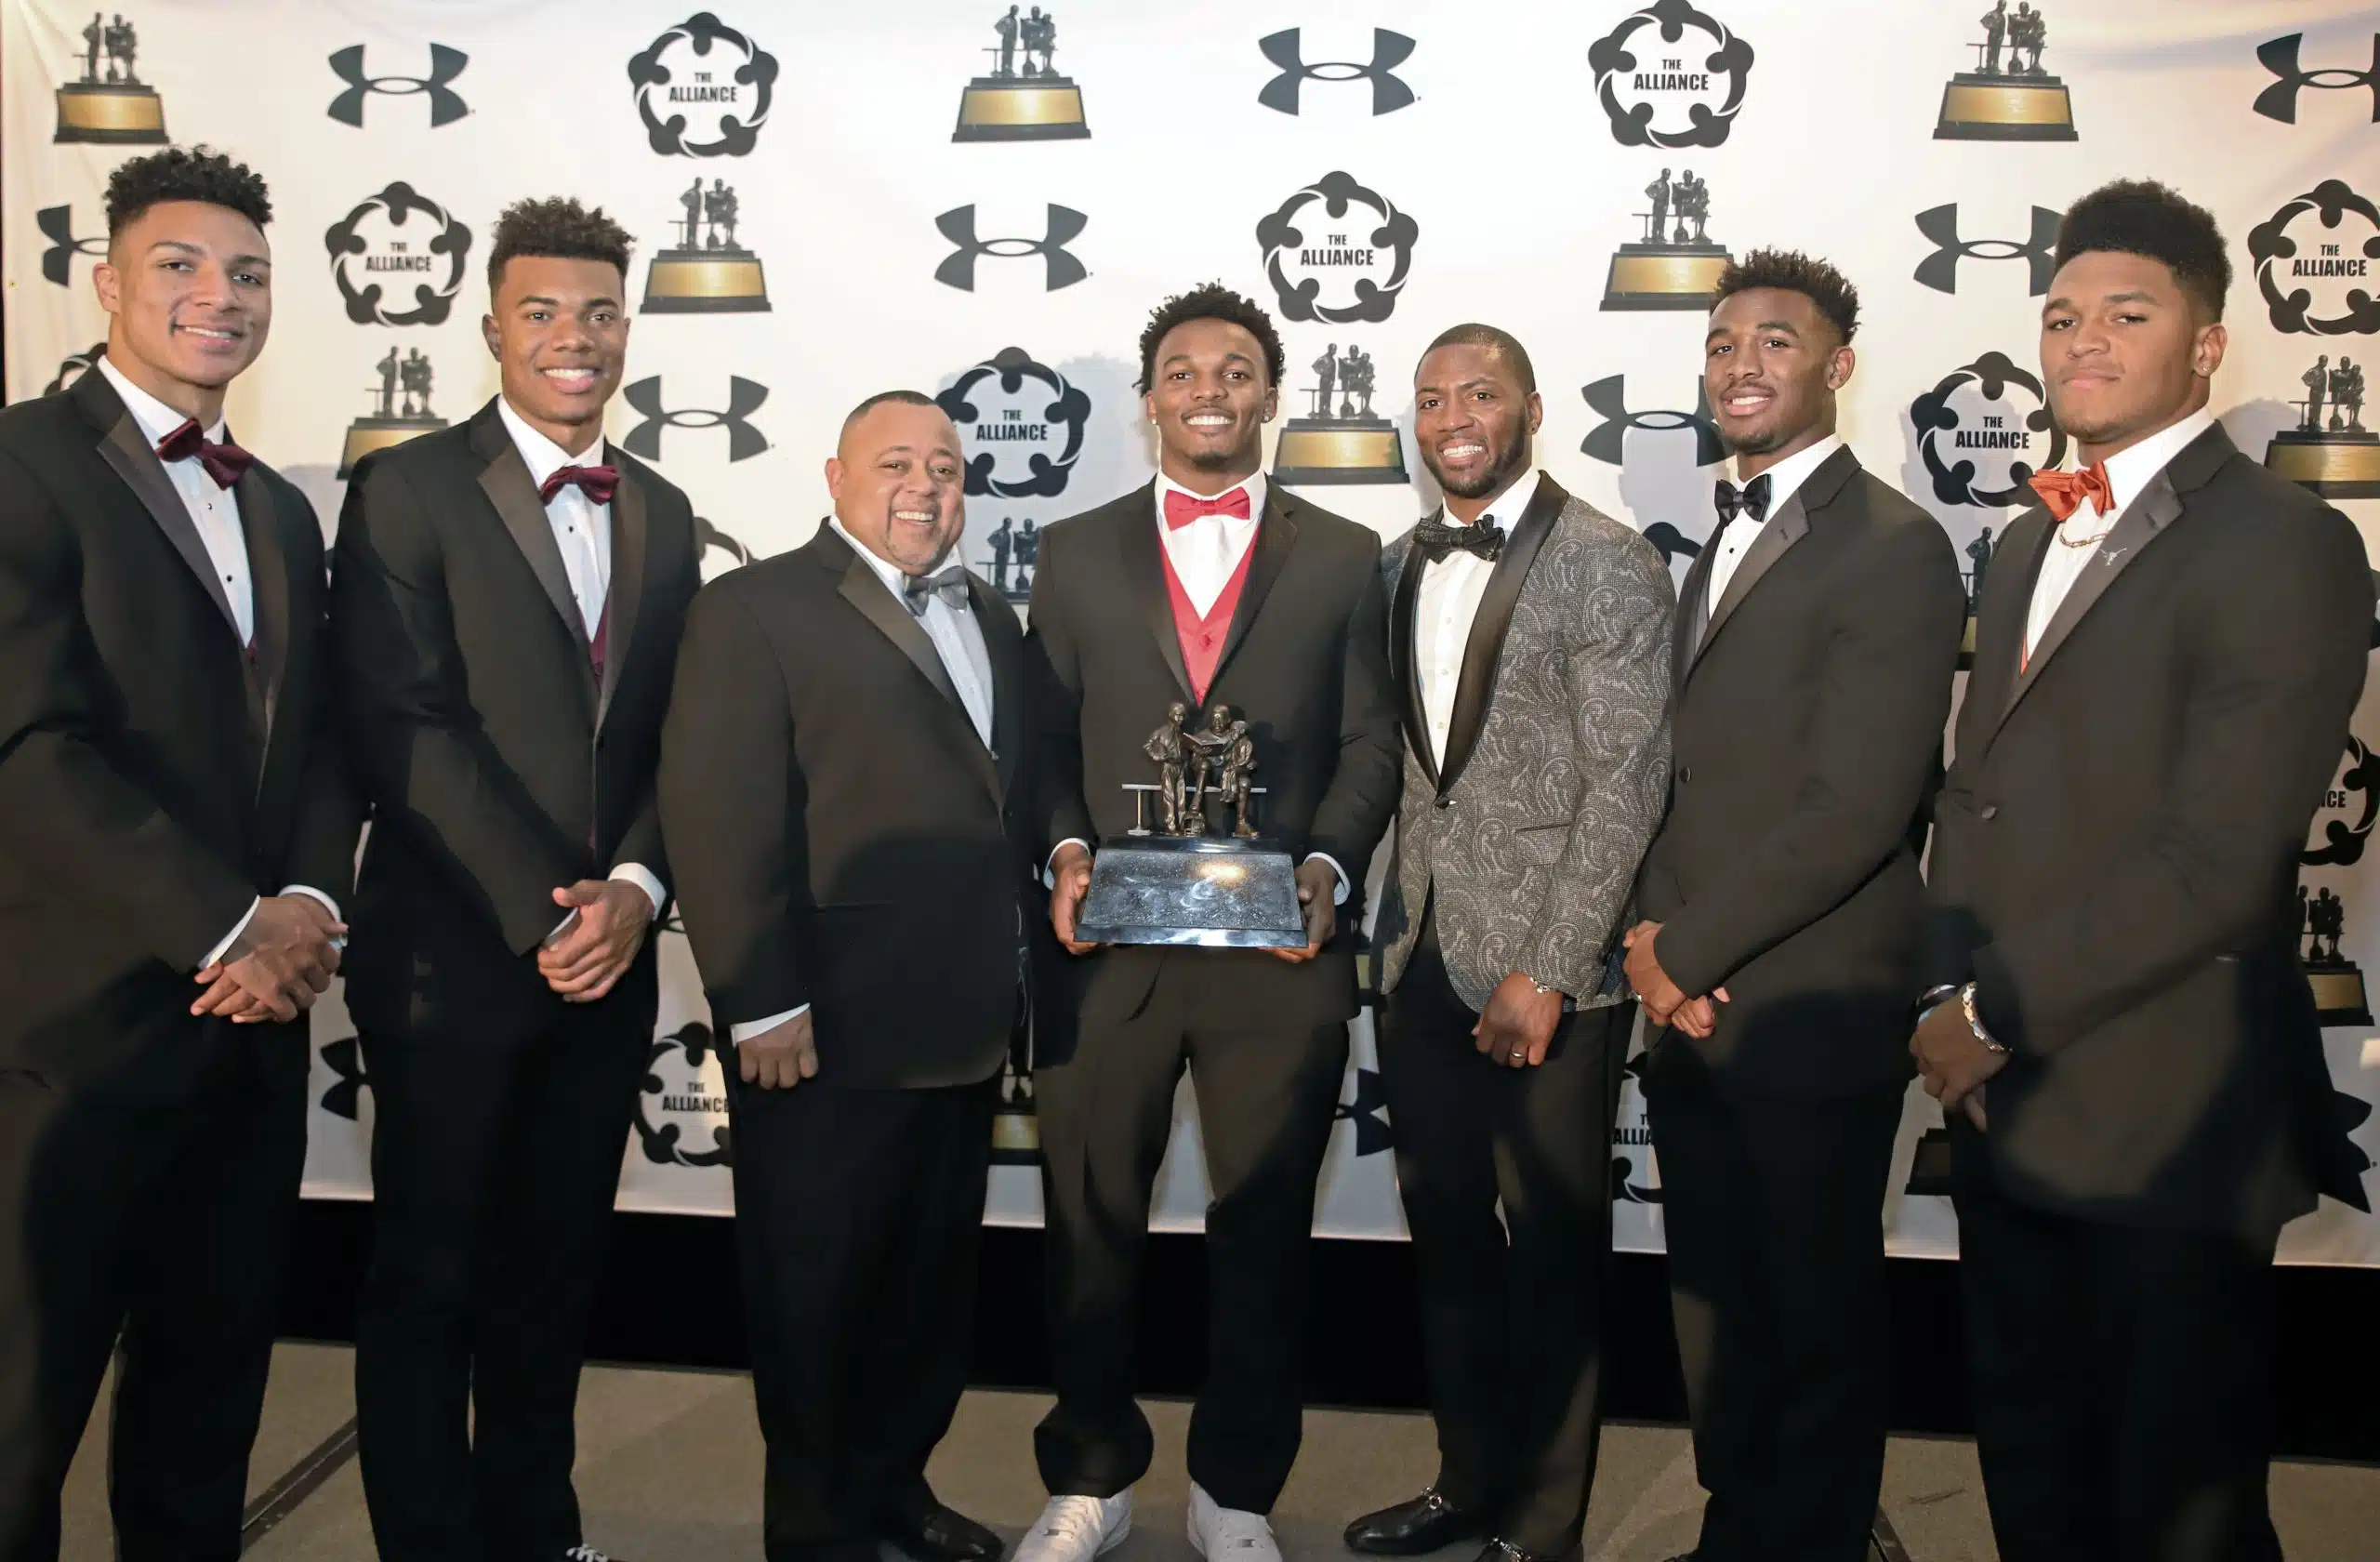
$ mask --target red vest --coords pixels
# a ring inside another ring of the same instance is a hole
[[[1160,543],[1159,551],[1184,668],[1189,678],[1194,699],[1203,706],[1211,684],[1256,548],[1257,539],[1253,535],[1236,569],[1203,617],[1197,613],[1178,576],[1168,550]]]

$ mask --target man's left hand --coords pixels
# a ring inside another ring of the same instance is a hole
[[[1292,964],[1312,960],[1331,937],[1335,929],[1334,897],[1339,882],[1337,871],[1328,861],[1313,858],[1297,868],[1295,878],[1308,940],[1303,948],[1275,948],[1271,952]]]
[[[1909,1047],[1916,1060],[1925,1090],[1939,1101],[1946,1114],[1960,1108],[1969,1096],[2008,1065],[2009,1053],[1987,1047],[1968,1023],[1962,1003],[1955,998],[1937,1003],[1918,1024]],[[1970,1119],[1980,1118],[1980,1111],[1972,1111]]]
[[[536,965],[550,987],[567,1001],[584,1003],[596,1001],[607,995],[641,948],[654,907],[643,888],[624,880],[582,880],[552,892],[555,904],[575,912],[575,919],[560,938],[538,951]]]
[[[1540,992],[1533,979],[1514,970],[1499,983],[1473,1032],[1477,1050],[1501,1066],[1516,1068],[1538,1066],[1543,1062],[1561,1018],[1563,996],[1559,991]]]

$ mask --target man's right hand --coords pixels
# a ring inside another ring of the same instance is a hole
[[[193,979],[207,990],[192,1005],[192,1014],[222,1014],[245,1024],[269,1020],[286,1023],[309,1009],[339,967],[340,951],[334,942],[349,931],[320,903],[305,894],[261,897],[245,927],[219,961],[198,972]]]
[[[1050,906],[1051,921],[1057,939],[1069,953],[1080,956],[1093,951],[1102,946],[1075,938],[1078,912],[1091,882],[1092,854],[1078,843],[1068,842],[1060,846],[1052,857],[1050,870],[1053,884]]]
[[[734,1043],[742,1080],[764,1090],[796,1088],[801,1081],[816,1077],[819,1066],[815,1049],[812,1011],[806,1010],[768,1031]]]

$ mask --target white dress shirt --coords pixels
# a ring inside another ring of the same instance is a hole
[[[981,627],[972,612],[959,612],[933,592],[919,620],[942,662],[978,735],[988,750],[992,745],[994,709],[989,655]],[[869,565],[906,613],[908,609],[905,586],[908,575],[853,537],[836,518],[828,517],[827,524]],[[730,1043],[738,1043],[762,1034],[807,1012],[812,1006],[806,1003],[762,1019],[730,1026]]]
[[[1437,562],[1424,563],[1416,597],[1412,652],[1421,691],[1433,758],[1443,765],[1459,686],[1461,670],[1480,601],[1495,567],[1492,562],[1458,549]],[[1495,497],[1474,523],[1497,523],[1509,536],[1539,489],[1540,474],[1533,469]],[[1442,510],[1438,518],[1450,526],[1466,524]]]
[[[254,642],[254,591],[246,543],[234,492],[218,486],[195,455],[179,460],[160,462],[191,518],[229,601],[244,647]],[[97,365],[123,401],[152,449],[190,418],[138,387],[104,356]],[[202,968],[219,961],[250,923],[259,902],[256,900],[201,962]],[[323,905],[336,921],[341,916],[337,903],[324,892],[307,885],[285,885],[283,894],[304,894]],[[207,442],[219,443],[225,441],[225,423],[219,416],[203,433]]]
[[[595,504],[581,487],[566,483],[543,506],[565,568],[585,632],[590,642],[603,620],[611,572],[611,506]],[[526,422],[499,396],[498,415],[528,470],[533,486],[541,488],[545,481],[562,467],[603,465],[607,452],[600,443],[575,457]],[[661,881],[643,865],[625,862],[612,869],[609,879],[633,883],[646,894],[652,905],[649,920],[658,917],[668,894]],[[566,916],[555,930],[558,934],[573,920]]]
[[[1156,481],[1155,499],[1160,540],[1191,604],[1203,619],[1228,584],[1256,536],[1266,498],[1266,478],[1260,472],[1233,486],[1247,490],[1250,514],[1244,518],[1210,513],[1179,528],[1171,527],[1165,520],[1166,495],[1176,492],[1202,500],[1223,497],[1231,487],[1212,496],[1197,494],[1172,482],[1160,472]]]
[[[2215,422],[2212,411],[2202,408],[2104,460],[2111,507],[2104,515],[2086,500],[2059,525],[2042,563],[2030,605],[2024,646],[2027,660],[2078,579],[2102,550],[2095,544],[2112,529],[2124,511],[2171,459]]]
[[[1705,615],[1714,615],[1737,569],[1752,544],[1812,472],[1844,443],[1839,436],[1830,435],[1766,470],[1770,491],[1764,522],[1748,525],[1749,517],[1740,515],[1725,528],[1708,581]]]

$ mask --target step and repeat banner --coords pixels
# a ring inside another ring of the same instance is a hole
[[[472,413],[497,383],[480,335],[486,235],[510,200],[562,192],[600,204],[636,233],[629,369],[610,433],[691,493],[715,573],[805,541],[827,508],[821,469],[847,407],[892,386],[939,392],[970,448],[967,559],[1025,608],[1043,526],[1145,480],[1155,450],[1132,389],[1141,324],[1162,297],[1218,277],[1272,310],[1289,349],[1270,470],[1311,498],[1394,535],[1435,501],[1411,441],[1411,368],[1431,336],[1467,318],[1513,329],[1535,357],[1547,413],[1538,456],[1561,483],[1646,532],[1683,573],[1710,526],[1719,449],[1698,388],[1707,288],[1728,257],[1776,245],[1829,256],[1859,285],[1865,309],[1844,430],[1864,461],[1937,515],[1977,577],[2034,471],[2066,456],[2037,377],[2037,320],[2058,211],[2116,176],[2166,179],[2221,218],[2237,269],[2217,406],[2238,444],[2380,530],[2380,449],[2362,388],[2380,338],[2380,14],[2358,0],[1273,0],[1188,13],[1118,0],[914,0],[888,8],[747,0],[0,0],[7,397],[53,392],[87,369],[105,333],[88,273],[105,241],[99,194],[119,160],[167,140],[211,143],[258,166],[273,187],[274,339],[231,399],[235,434],[305,488],[330,527],[354,457]],[[2358,965],[2380,958],[2380,884],[2365,850],[2380,808],[2380,702],[2367,701],[2305,854],[2306,948],[2323,1007],[2340,1117],[2379,1156],[2380,1053]],[[665,932],[663,1008],[620,1188],[622,1208],[723,1213],[731,1207],[721,1059],[683,937]],[[1359,1021],[1316,1229],[1339,1237],[1403,1234],[1368,1019]],[[311,1196],[365,1198],[373,1092],[337,1001],[316,1010]],[[1937,1111],[1913,1092],[1886,1217],[1896,1252],[1954,1253]],[[1039,1220],[1029,1056],[1005,1078],[989,1219]],[[1660,1247],[1660,1179],[1632,1078],[1613,1141],[1621,1247]],[[2285,1260],[2380,1264],[2380,1224],[2329,1203],[2286,1233]],[[1196,1229],[1207,1198],[1186,1090],[1156,1223]]]

